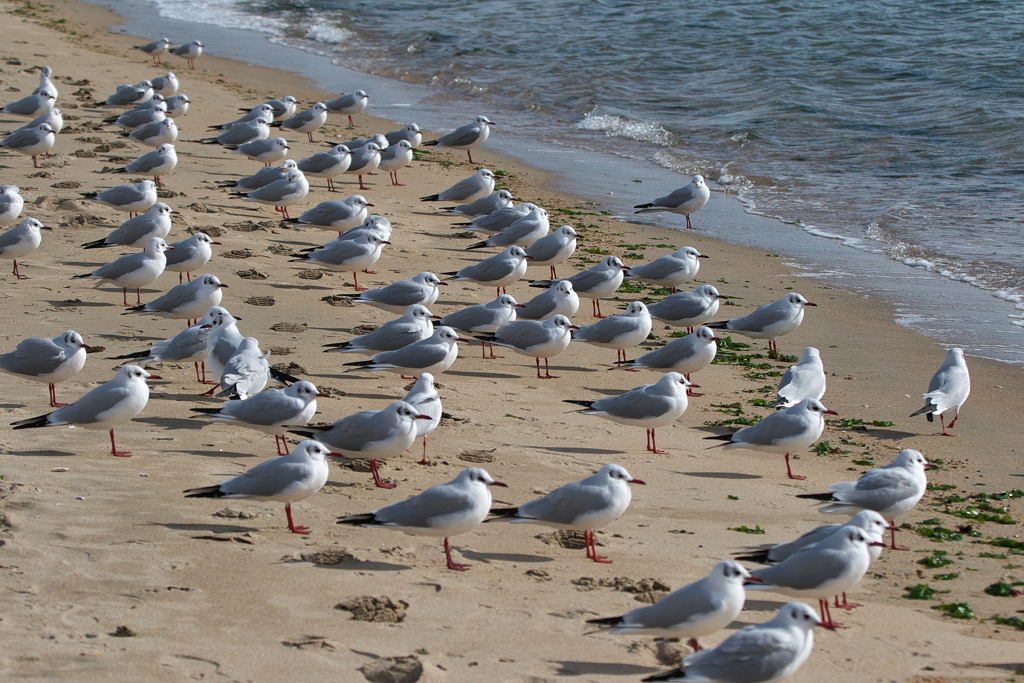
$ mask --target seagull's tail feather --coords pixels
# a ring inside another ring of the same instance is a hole
[[[728,329],[727,326],[730,321],[718,321],[716,322],[712,322],[704,323],[704,326],[708,327],[712,329]]]
[[[438,142],[437,140],[432,140],[430,141],[423,142],[422,141],[421,146],[437,146]]]
[[[582,406],[586,408],[592,408],[594,401],[574,400],[563,400],[563,402]]]
[[[726,442],[732,441],[733,434],[724,434],[722,435],[715,435],[711,436],[703,437],[704,440],[716,440]]]
[[[519,508],[500,508],[492,509],[488,512],[491,517],[485,521],[502,521],[509,520],[518,516]]]
[[[48,426],[48,418],[51,413],[49,413],[44,415],[17,421],[11,423],[14,429],[19,429],[36,428]]]
[[[85,249],[91,249],[102,248],[108,246],[105,242],[105,238],[85,243],[80,246]]]
[[[810,494],[798,494],[796,497],[804,499],[808,499],[829,502],[838,502],[833,493],[828,493]]]
[[[624,624],[623,616],[615,616],[617,617],[597,618],[599,619],[586,620],[586,623],[613,628]]]
[[[669,681],[682,680],[686,673],[681,669],[675,669],[673,670],[660,673],[641,679],[644,682]]]
[[[475,243],[467,247],[466,250],[473,250],[482,248],[486,248],[488,246],[487,241],[480,241],[482,242]]]
[[[424,196],[426,197],[421,197],[421,201],[440,201],[439,196],[438,194],[432,194],[434,195]]]
[[[220,413],[220,408],[207,408],[190,408],[190,411],[203,414],[210,415],[216,415]]]
[[[337,524],[341,524],[357,526],[376,523],[377,519],[373,513],[363,513],[365,514],[352,515],[342,518],[337,521]]]
[[[376,364],[372,359],[368,360],[349,362],[343,364],[347,366],[364,367]]]
[[[933,413],[937,407],[935,403],[930,400],[928,400],[925,405],[925,406],[910,415],[912,417],[924,414],[927,414],[927,418],[930,422],[934,420]]]
[[[287,386],[296,382],[300,381],[300,379],[289,374],[271,367],[269,375],[271,379]]]
[[[135,352],[113,357],[108,358],[110,359],[122,360],[129,359],[148,359],[152,350],[146,350],[144,351]]]
[[[205,487],[186,490],[184,492],[186,498],[218,498],[222,497],[226,494],[220,489],[220,485],[214,485]]]
[[[761,564],[770,564],[769,557],[770,548],[755,552],[745,553],[738,553],[733,556],[737,560],[753,562]]]

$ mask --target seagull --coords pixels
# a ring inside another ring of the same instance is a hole
[[[648,338],[652,327],[651,318],[645,304],[639,301],[635,301],[629,304],[624,313],[602,319],[591,325],[580,327],[572,333],[572,340],[591,344],[604,348],[613,348],[617,350],[617,362],[627,362],[626,350],[635,347]]]
[[[338,231],[340,233],[363,224],[367,217],[367,207],[374,207],[362,195],[353,195],[344,200],[334,200],[322,202],[311,209],[304,212],[296,219],[287,220],[289,224],[324,228]]]
[[[347,372],[354,372],[362,369],[372,371],[386,371],[398,373],[405,379],[427,372],[438,374],[443,373],[453,365],[458,355],[457,342],[468,340],[461,338],[451,327],[437,326],[431,336],[393,351],[385,351],[373,355],[370,360],[350,362],[343,364],[353,368]]]
[[[482,144],[488,139],[490,131],[489,126],[496,125],[485,116],[477,116],[473,123],[467,124],[435,140],[424,142],[423,146],[431,146],[448,147],[454,149],[467,151],[469,163],[473,164],[471,149]]]
[[[401,140],[407,140],[413,148],[417,148],[421,145],[423,136],[419,127],[416,123],[410,123],[401,129],[389,132],[384,136],[389,146],[394,144]]]
[[[565,350],[571,341],[571,331],[579,328],[563,315],[556,315],[544,321],[516,320],[499,326],[493,335],[477,336],[479,340],[511,349],[523,355],[535,357],[537,379],[555,379],[559,377],[550,375],[549,359]],[[540,358],[545,360],[545,375],[540,374]]]
[[[559,529],[584,531],[587,558],[599,563],[612,563],[606,557],[597,555],[594,531],[614,522],[624,514],[631,501],[631,491],[628,484],[644,485],[643,481],[634,478],[621,466],[610,463],[591,476],[565,485],[539,499],[532,500],[514,508],[502,508],[489,510],[493,517],[487,522],[506,521],[517,523],[532,523]]]
[[[153,104],[152,100],[137,107],[118,116],[109,118],[105,122],[117,125],[130,132],[152,123],[158,123],[166,119],[167,106],[165,102],[161,100]]]
[[[211,383],[219,384],[226,365],[235,352],[244,337],[237,329],[237,322],[241,319],[225,311],[219,313],[205,326],[208,330],[207,339],[208,354],[207,358],[212,376],[216,381]]]
[[[326,344],[326,352],[359,353],[373,355],[380,352],[396,350],[432,336],[434,329],[431,320],[439,318],[423,305],[415,304],[406,309],[401,317],[383,324],[372,332],[355,337],[345,342]]]
[[[696,175],[689,184],[672,192],[668,196],[657,198],[651,203],[634,206],[640,210],[635,213],[642,213],[666,211],[686,216],[687,229],[693,229],[690,216],[705,205],[710,197],[710,192],[702,176]]]
[[[150,147],[157,148],[164,144],[172,144],[177,140],[178,130],[176,123],[172,118],[168,118],[161,121],[148,124],[129,133],[126,136],[142,144]]]
[[[603,319],[600,309],[600,298],[607,297],[615,293],[623,282],[625,267],[620,258],[613,256],[607,256],[600,263],[570,277],[564,279],[572,284],[574,290],[579,297],[592,299],[594,317]],[[552,284],[552,280],[536,280],[531,283],[532,287],[548,288]]]
[[[470,565],[454,563],[450,551],[449,537],[473,530],[486,518],[492,502],[489,486],[507,486],[493,479],[483,468],[466,468],[451,482],[432,487],[413,497],[364,514],[348,516],[339,520],[338,524],[394,529],[410,535],[427,536],[443,536],[447,569],[464,572]]]
[[[351,151],[344,145],[335,145],[329,152],[320,152],[298,162],[297,168],[309,177],[323,178],[327,180],[328,191],[333,192],[337,191],[334,185],[333,179],[343,174],[348,168],[351,162]]]
[[[491,334],[504,324],[516,320],[518,304],[512,296],[507,294],[501,294],[492,301],[482,304],[467,307],[443,317],[439,321],[441,325],[445,325],[469,335],[480,334]],[[481,340],[482,357],[486,359],[493,359],[499,357],[494,355],[492,345],[490,357],[486,353],[487,342]]]
[[[218,183],[219,187],[240,191],[246,191],[258,189],[286,176],[288,172],[298,168],[298,163],[291,159],[285,159],[280,166],[265,166],[253,175],[244,177],[236,181],[223,181]]]
[[[678,669],[647,677],[642,681],[728,681],[732,683],[758,683],[781,680],[795,673],[809,657],[813,646],[812,628],[816,626],[831,627],[821,621],[811,608],[799,602],[791,602],[781,608],[775,618],[764,624],[748,626],[728,638],[715,648],[694,653],[685,658]]]
[[[162,379],[135,365],[124,365],[117,373],[114,378],[88,392],[77,401],[44,415],[10,423],[16,429],[21,429],[68,425],[91,429],[108,430],[110,435],[112,455],[119,457],[129,457],[131,452],[117,451],[113,429],[135,418],[145,407],[150,397],[146,379]]]
[[[496,287],[498,294],[507,293],[506,288],[520,279],[526,273],[528,256],[525,250],[518,246],[509,246],[502,252],[483,260],[478,263],[463,267],[459,271],[442,273],[449,276],[449,282],[469,281],[486,286]]]
[[[840,513],[852,515],[861,510],[872,510],[891,519],[910,511],[919,502],[927,488],[926,469],[936,467],[918,451],[911,449],[902,450],[891,464],[867,471],[855,482],[839,482],[828,486],[830,493],[797,495],[801,498],[816,500],[830,503],[819,508],[820,513],[828,514]],[[889,525],[892,532],[891,550],[908,550],[895,545],[895,523]]]
[[[107,206],[116,210],[128,212],[131,219],[132,214],[148,211],[157,203],[157,191],[156,184],[148,179],[135,184],[123,185],[108,189],[91,196],[87,192],[82,195],[91,198],[93,202]]]
[[[266,166],[270,166],[284,160],[290,149],[287,140],[282,137],[271,139],[255,139],[237,146],[226,145],[226,148],[238,154],[246,156],[251,160],[259,161]]]
[[[167,118],[175,119],[180,116],[184,116],[188,111],[191,101],[185,94],[178,94],[165,99],[165,103],[167,107]]]
[[[237,400],[231,400],[216,408],[191,408],[190,410],[207,416],[216,422],[222,422],[252,429],[274,437],[278,455],[288,455],[288,445],[286,435],[290,427],[305,427],[317,411],[317,398],[324,396],[312,382],[302,380],[284,389],[271,388]]]
[[[678,372],[690,380],[690,375],[704,369],[712,363],[717,353],[717,344],[719,340],[711,329],[701,326],[696,331],[681,338],[673,340],[664,346],[637,357],[634,361],[618,361],[616,366],[633,371],[644,369],[666,372]],[[695,396],[692,390],[688,395]]]
[[[647,264],[628,267],[625,279],[642,281],[669,288],[671,294],[676,292],[676,287],[693,279],[699,270],[701,258],[709,258],[691,247],[684,247],[671,254],[663,256]]]
[[[347,145],[352,152],[351,163],[344,173],[357,175],[359,183],[359,190],[368,190],[363,181],[363,175],[368,175],[377,169],[381,160],[381,152],[384,148],[374,142],[370,142],[360,147],[353,147],[349,144]]]
[[[407,307],[417,303],[428,307],[438,299],[438,286],[448,286],[434,274],[429,272],[422,272],[412,278],[395,282],[384,287],[374,288],[357,294],[341,295],[355,302],[367,304],[383,310],[399,314],[403,313]]]
[[[774,407],[779,408],[787,408],[796,404],[806,398],[821,399],[826,391],[826,377],[818,349],[811,347],[807,347],[803,351],[797,364],[788,368],[782,377],[776,392],[777,397]]]
[[[190,70],[195,70],[195,66],[194,62],[203,54],[204,46],[200,41],[194,40],[189,43],[183,44],[173,50],[171,53],[176,56],[186,60]]]
[[[275,117],[274,108],[268,103],[263,103],[255,106],[242,116],[234,121],[222,124],[213,125],[208,127],[210,129],[218,129],[226,131],[230,129],[237,124],[255,121],[257,119],[263,119],[268,125]]]
[[[169,51],[173,45],[166,37],[164,37],[147,44],[133,46],[133,49],[138,50],[152,57],[155,64],[160,63],[160,56]]]
[[[423,452],[421,460],[417,464],[429,464],[427,457],[427,436],[438,428],[443,412],[441,398],[434,385],[434,376],[430,373],[422,373],[407,394],[402,400],[410,405],[422,415],[428,416],[429,420],[418,419],[414,421],[417,438],[422,437]]]
[[[384,134],[376,134],[369,137],[351,140],[343,142],[350,150],[354,152],[370,143],[374,143],[382,150],[391,145]]]
[[[488,216],[496,211],[514,206],[513,205],[513,196],[506,190],[499,190],[474,201],[447,209],[448,213],[464,215],[473,218]]]
[[[792,541],[771,546],[763,546],[751,552],[737,553],[736,559],[773,565],[781,562],[804,548],[817,543],[846,527],[856,527],[868,532],[869,536],[881,538],[886,530],[895,529],[878,513],[871,510],[861,510],[844,525],[836,524],[827,524],[816,527]],[[862,605],[849,602],[844,592],[842,604],[836,594],[834,607],[844,609],[853,609]],[[881,555],[882,548],[878,546],[868,546],[872,563]]]
[[[549,288],[525,303],[517,306],[516,312],[518,319],[527,320],[545,320],[557,315],[563,315],[570,318],[578,311],[580,303],[571,283],[567,280],[559,280],[550,285]]]
[[[20,189],[17,185],[5,184],[0,187],[0,225],[7,225],[12,223],[19,218],[23,209],[24,201],[20,194]]]
[[[385,483],[380,477],[377,465],[378,459],[396,457],[409,448],[417,437],[416,421],[434,419],[429,415],[420,413],[415,407],[403,401],[395,401],[382,410],[368,410],[359,412],[336,421],[329,426],[304,427],[297,429],[288,429],[291,433],[321,441],[345,457],[369,459],[371,472],[376,486],[382,488],[395,488],[395,484]]]
[[[664,375],[658,382],[634,388],[618,396],[610,396],[594,401],[566,400],[562,402],[583,406],[585,410],[577,411],[584,415],[596,415],[618,424],[644,427],[647,432],[646,450],[655,454],[668,454],[657,449],[655,431],[658,427],[665,427],[679,419],[688,407],[687,388],[692,385],[682,374],[671,372]]]
[[[232,399],[238,398],[244,400],[263,391],[270,379],[269,351],[265,354],[259,349],[259,341],[253,337],[244,337],[225,364],[220,379],[221,391],[216,394],[220,396],[227,396]]]
[[[154,343],[149,350],[128,353],[112,358],[118,360],[129,359],[140,363],[159,362],[170,362],[175,363],[194,362],[197,381],[205,384],[205,362],[210,355],[207,340],[214,318],[221,314],[230,316],[227,310],[219,306],[213,306],[207,310],[202,318],[194,324],[171,338]],[[202,375],[199,374],[202,366]]]
[[[323,102],[317,102],[313,106],[286,119],[280,123],[281,130],[292,130],[299,133],[306,133],[310,143],[318,143],[313,138],[313,133],[320,128],[326,123],[328,110],[326,106]]]
[[[55,395],[55,385],[76,376],[84,366],[89,348],[77,332],[70,330],[54,338],[28,338],[19,342],[14,351],[0,355],[0,371],[25,379],[49,384],[50,407],[59,408],[68,404],[57,402]]]
[[[163,202],[157,202],[146,212],[127,220],[104,238],[85,243],[81,245],[84,249],[93,249],[111,247],[131,247],[138,248],[143,247],[154,237],[165,238],[169,233],[172,227],[171,216],[179,213]]]
[[[956,436],[947,432],[943,414],[953,408],[957,412],[947,428],[952,428],[958,419],[960,409],[970,394],[970,378],[962,348],[950,348],[940,368],[931,379],[927,393],[924,394],[925,406],[910,416],[925,414],[929,422],[933,422],[935,414],[939,416],[943,436]]]
[[[835,411],[828,409],[816,399],[808,398],[790,407],[764,417],[754,425],[744,427],[733,433],[719,436],[704,437],[705,439],[725,441],[724,450],[730,450],[740,448],[771,453],[784,453],[788,478],[801,481],[807,477],[793,475],[790,466],[790,454],[808,448],[819,439],[824,429],[825,415],[837,415]]]
[[[587,620],[587,624],[594,624],[605,629],[612,634],[636,635],[640,634],[668,638],[688,638],[690,647],[696,652],[702,650],[696,638],[715,633],[725,628],[734,621],[741,611],[745,602],[744,580],[750,579],[750,573],[735,561],[724,560],[717,563],[708,575],[671,593],[654,604],[634,609],[620,616]]]
[[[399,170],[409,165],[413,159],[413,148],[410,142],[405,140],[401,140],[382,150],[380,153],[378,169],[384,171],[388,172],[393,186],[404,186],[404,184],[399,183],[397,174]]]
[[[555,231],[542,237],[527,247],[526,252],[532,261],[529,266],[548,266],[550,270],[550,277],[553,279],[557,278],[556,265],[563,263],[575,252],[578,234],[570,225],[562,225]]]
[[[240,197],[243,201],[254,202],[274,206],[275,210],[282,214],[283,219],[289,219],[288,207],[301,202],[309,192],[309,184],[302,172],[298,170],[288,171],[284,178],[275,181],[261,188],[244,193],[232,193],[232,196]]]
[[[828,600],[831,596],[850,591],[862,578],[871,564],[870,547],[885,547],[878,534],[872,535],[863,529],[854,527],[844,527],[815,544],[805,547],[778,564],[753,570],[746,586],[748,590],[767,590],[798,598],[818,598],[822,619],[830,626],[839,627],[831,618]]]
[[[470,231],[476,231],[490,235],[497,234],[531,212],[538,207],[534,204],[528,202],[517,205],[495,210],[490,214],[476,217],[471,222],[458,223],[453,226],[457,228],[464,227]]]
[[[166,271],[179,272],[179,284],[181,284],[183,274],[187,275],[190,282],[191,278],[190,273],[206,265],[212,257],[212,246],[222,244],[212,240],[206,233],[195,232],[189,238],[169,244],[170,253],[167,257]]]
[[[373,232],[367,232],[354,239],[329,242],[321,248],[305,254],[293,254],[299,258],[290,259],[290,262],[300,262],[323,267],[332,271],[352,271],[355,291],[367,291],[368,288],[358,286],[358,270],[364,270],[372,275],[372,271],[366,270],[379,260],[383,246],[391,243]]]
[[[41,168],[38,163],[38,154],[48,154],[55,144],[55,136],[53,128],[47,123],[42,123],[34,128],[16,130],[0,140],[0,147],[31,157],[35,168]]]
[[[693,328],[704,324],[716,315],[720,307],[720,300],[725,299],[713,285],[702,285],[692,290],[670,294],[659,302],[649,306],[649,312],[653,318],[674,327],[687,327],[689,332],[693,332]]]
[[[222,482],[218,485],[186,490],[186,498],[246,498],[284,503],[289,532],[305,535],[310,533],[307,527],[294,525],[291,508],[292,504],[308,499],[319,491],[327,481],[330,472],[325,458],[335,454],[323,445],[313,440],[304,440],[289,454],[263,462],[239,476]]]
[[[269,137],[271,120],[268,115],[249,120],[240,120],[231,124],[229,128],[214,138],[207,138],[200,141],[205,144],[218,144],[226,146],[238,146],[259,140],[264,140]]]
[[[368,96],[366,92],[362,90],[358,90],[352,93],[340,95],[337,99],[328,101],[324,103],[327,109],[331,112],[340,114],[348,117],[349,126],[355,126],[351,115],[360,113],[365,109],[368,103]]]
[[[148,303],[129,308],[123,315],[131,313],[139,313],[153,315],[169,319],[199,320],[210,307],[219,306],[223,297],[222,288],[228,287],[215,276],[207,274],[187,283],[175,286],[164,295]]]
[[[471,202],[489,195],[494,191],[496,175],[488,169],[480,169],[474,175],[459,181],[452,186],[436,194],[421,197],[421,201],[454,201]]]
[[[47,123],[51,128],[55,135],[60,133],[63,128],[64,119],[61,110],[56,108],[52,108],[15,130],[23,130],[32,129],[43,123]]]
[[[176,76],[173,72],[168,72],[164,75],[150,79],[153,87],[154,93],[166,98],[173,96],[179,91],[179,82]]]
[[[53,230],[36,219],[29,217],[24,219],[15,227],[0,234],[0,259],[10,259],[13,263],[13,269],[12,274],[18,279],[30,279],[20,273],[17,259],[22,258],[35,251],[41,244],[41,230]]]
[[[548,234],[550,227],[548,213],[545,209],[537,207],[524,217],[519,219],[503,230],[480,242],[470,245],[467,250],[499,246],[497,247],[516,246],[529,247]]]
[[[109,283],[122,287],[125,308],[129,306],[127,299],[127,290],[134,287],[137,291],[137,304],[141,305],[141,287],[151,284],[163,273],[166,263],[165,250],[169,249],[163,238],[153,237],[147,244],[144,251],[128,254],[89,273],[73,276],[73,278],[83,278],[99,280],[97,286]]]
[[[294,115],[297,109],[297,100],[292,96],[285,96],[277,99],[268,101],[264,103],[271,108],[273,116],[273,120],[278,121],[286,119]],[[246,111],[244,108],[239,111]]]
[[[160,177],[170,173],[176,168],[178,160],[174,145],[169,143],[159,145],[155,150],[146,153],[119,169],[114,170],[115,173],[128,173],[152,176],[158,188],[161,188]]]
[[[34,118],[44,114],[55,106],[57,94],[48,90],[35,92],[19,100],[7,104],[0,108],[0,113],[25,117],[28,118]]]
[[[754,339],[768,339],[769,357],[776,358],[778,354],[776,338],[797,330],[803,320],[805,307],[817,305],[808,301],[800,294],[793,292],[772,303],[760,307],[746,316],[726,321],[722,321],[706,324],[711,328],[735,332]]]

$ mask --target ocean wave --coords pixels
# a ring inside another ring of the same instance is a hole
[[[666,146],[672,145],[675,137],[660,125],[654,122],[636,121],[620,116],[604,113],[596,109],[584,115],[583,119],[574,125],[576,129],[603,132],[607,135],[626,138]]]
[[[248,30],[276,35],[284,32],[287,28],[287,23],[283,20],[254,13],[234,0],[204,0],[200,2],[185,0],[150,0],[157,8],[160,16],[180,21],[201,23],[235,29]]]
[[[338,45],[343,44],[351,40],[355,35],[353,32],[333,24],[324,22],[317,22],[309,27],[306,32],[305,37],[312,40],[322,43]]]

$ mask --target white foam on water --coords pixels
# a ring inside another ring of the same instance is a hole
[[[673,143],[674,137],[671,133],[655,122],[637,121],[615,115],[604,113],[596,109],[585,115],[583,119],[573,126],[578,129],[603,132],[607,135],[620,137],[667,146]]]

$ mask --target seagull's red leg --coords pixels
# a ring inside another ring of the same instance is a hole
[[[112,455],[119,457],[130,457],[132,452],[124,451],[117,451],[114,433],[112,428],[109,433],[111,441]]]
[[[466,571],[471,565],[457,563],[452,559],[450,549],[449,539],[445,536],[444,541],[444,552],[445,550],[447,568],[456,571]]]
[[[806,477],[798,475],[794,475],[791,470],[790,463],[790,454],[786,452],[785,457],[785,461],[787,469],[787,475],[790,479],[799,480],[805,480]]]
[[[375,485],[380,488],[391,489],[395,488],[397,485],[384,482],[380,477],[377,465],[377,459],[371,459],[370,462],[371,473],[372,473]]]
[[[310,534],[310,530],[306,527],[302,526],[296,526],[293,521],[291,510],[291,504],[286,502],[285,507],[289,531],[297,534],[306,535]]]

